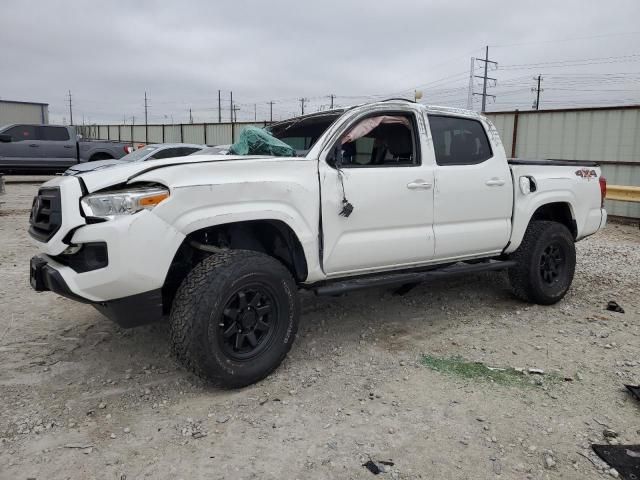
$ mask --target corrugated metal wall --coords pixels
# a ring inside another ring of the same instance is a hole
[[[601,163],[603,173],[609,183],[617,185],[640,186],[640,107],[612,107],[610,108],[572,109],[545,111],[509,112],[487,113],[487,115],[499,131],[508,156],[532,159],[536,158],[597,161]],[[640,204],[607,200],[606,205],[609,214],[640,219]],[[517,116],[516,147],[513,150],[514,128]]]
[[[48,106],[44,104],[21,102],[4,101],[0,100],[0,126],[16,123],[37,124],[48,124],[49,120],[48,115]]]

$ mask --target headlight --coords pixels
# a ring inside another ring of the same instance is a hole
[[[86,216],[112,218],[116,216],[133,214],[144,209],[151,209],[170,196],[168,188],[158,187],[152,187],[133,188],[125,190],[93,194],[84,197],[81,201],[82,208]]]

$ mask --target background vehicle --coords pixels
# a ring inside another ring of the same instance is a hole
[[[179,143],[171,144],[152,144],[133,151],[117,160],[103,160],[86,163],[79,163],[71,167],[64,172],[64,175],[74,175],[97,170],[124,163],[133,162],[140,162],[148,160],[170,158],[187,156],[200,151],[206,147],[206,145],[189,144]]]
[[[516,297],[531,302],[551,305],[564,297],[572,282],[576,260],[574,243],[605,226],[607,215],[603,205],[606,183],[597,164],[536,160],[508,160],[496,129],[486,118],[474,112],[421,105],[403,100],[389,100],[342,110],[318,113],[270,126],[271,134],[297,152],[306,151],[303,157],[216,155],[133,163],[116,169],[51,180],[42,186],[32,208],[30,235],[40,242],[42,253],[31,261],[31,285],[38,291],[50,290],[93,306],[122,325],[132,326],[168,316],[173,348],[179,359],[194,372],[224,386],[244,386],[267,376],[284,359],[296,335],[299,313],[298,288],[310,289],[321,295],[333,295],[374,286],[410,286],[427,279],[506,268]]]
[[[108,159],[117,159],[133,150],[130,145],[122,142],[86,140],[77,137],[75,127],[47,125],[14,124],[0,128],[0,171],[4,173],[53,173],[63,171],[70,166],[79,162],[103,160]]]

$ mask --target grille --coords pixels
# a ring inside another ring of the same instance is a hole
[[[46,242],[53,237],[60,227],[62,223],[61,198],[59,187],[48,187],[46,188],[41,188],[33,201],[29,221],[30,225],[29,232],[32,237],[40,241]]]

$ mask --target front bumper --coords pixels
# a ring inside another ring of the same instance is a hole
[[[45,255],[35,255],[30,262],[30,282],[33,289],[39,292],[50,291],[75,301],[92,305],[103,314],[122,327],[127,328],[155,322],[163,319],[163,306],[161,289],[158,289],[112,300],[98,302],[92,301],[73,292],[55,265],[55,261]]]

